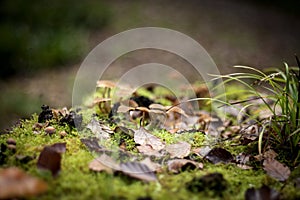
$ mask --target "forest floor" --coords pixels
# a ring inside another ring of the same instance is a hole
[[[18,118],[21,113],[37,113],[17,124],[11,132],[0,134],[0,166],[6,170],[0,169],[0,199],[20,198],[47,199],[225,199],[299,199],[299,163],[288,161],[283,152],[269,145],[275,140],[270,139],[272,131],[261,134],[263,124],[254,122],[245,116],[243,123],[237,120],[237,112],[233,112],[234,116],[211,129],[209,125],[217,118],[217,113],[210,113],[210,107],[202,106],[199,112],[190,112],[189,106],[177,107],[177,103],[170,93],[160,88],[140,88],[128,105],[120,108],[121,115],[110,115],[106,102],[97,102],[82,110],[71,109],[73,82],[80,64],[75,64],[57,69],[42,71],[29,77],[16,77],[0,84],[2,94],[1,98],[2,106],[9,109],[1,111],[1,127],[11,127],[9,120]],[[169,28],[180,31],[199,41],[215,61],[221,73],[233,73],[232,65],[248,65],[262,69],[270,66],[281,67],[283,59],[291,64],[295,63],[293,55],[300,47],[298,23],[297,17],[272,8],[233,1],[220,1],[213,3],[192,1],[188,4],[177,1],[156,3],[147,2],[133,3],[125,1],[112,1],[111,5],[114,15],[110,27],[90,36],[91,49],[105,39],[124,30],[144,26],[156,26]],[[142,51],[126,55],[114,62],[103,78],[115,80],[132,67],[142,63],[157,62],[171,66],[175,69],[192,69],[183,60],[172,54],[152,51]],[[159,121],[162,126],[151,126],[151,118],[145,117],[159,113],[167,117],[165,121]],[[151,103],[161,104],[160,111],[150,108]],[[186,70],[190,81],[196,81],[191,70]],[[254,116],[260,108],[256,107],[249,114]],[[238,86],[226,88],[231,91],[239,90]],[[41,104],[48,104],[50,108],[45,106],[40,110]],[[80,121],[82,128],[74,126]],[[240,100],[238,95],[232,100]],[[197,85],[195,89],[204,88]],[[300,146],[296,142],[296,150]],[[259,111],[264,114],[269,112]]]

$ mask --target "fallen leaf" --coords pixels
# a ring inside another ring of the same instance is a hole
[[[93,171],[100,172],[104,171],[110,174],[113,174],[114,171],[116,171],[120,170],[120,167],[118,163],[109,156],[105,154],[102,154],[101,156],[95,159],[89,163],[89,169]]]
[[[66,143],[56,143],[55,145],[49,146],[44,147],[44,148],[40,154],[38,159],[37,166],[39,169],[43,169],[50,170],[53,176],[57,176],[60,171],[61,167],[61,154],[65,152],[66,148]]]
[[[86,147],[92,152],[100,153],[105,152],[105,149],[98,144],[98,139],[95,137],[91,137],[93,138],[84,138],[80,139],[83,144],[85,144]]]
[[[10,167],[12,168],[1,169],[0,172],[0,199],[28,198],[31,197],[38,195],[45,192],[47,189],[47,184],[43,181],[34,177],[30,176],[20,169],[15,167]]]
[[[201,163],[196,162],[191,160],[183,159],[175,159],[173,160],[169,160],[167,164],[168,168],[168,170],[174,173],[180,173],[178,172],[183,171],[189,168],[190,169],[203,169],[203,164]]]
[[[237,166],[238,167],[245,170],[251,169],[254,167],[252,167],[248,165],[246,165],[250,163],[250,155],[248,155],[244,153],[240,153],[240,154],[236,156],[236,160]]]
[[[170,157],[173,158],[183,158],[189,155],[189,154],[191,150],[191,145],[189,143],[185,142],[177,142],[179,143],[169,145],[165,148],[168,153],[170,153]]]
[[[162,150],[165,146],[165,145],[160,139],[153,135],[147,132],[147,130],[141,126],[138,130],[135,131],[134,135],[134,139],[135,143],[139,144],[143,146],[149,145],[155,150]]]
[[[262,187],[258,189],[252,188],[247,189],[247,191],[245,193],[245,200],[278,200],[280,195],[276,190],[271,189],[267,186],[263,185]]]
[[[209,153],[204,157],[208,160],[214,164],[216,164],[220,162],[227,163],[231,162],[234,159],[231,153],[228,151],[222,148],[213,148],[213,149],[209,151]]]
[[[245,164],[249,163],[250,159],[250,155],[248,155],[244,153],[241,153],[237,155],[236,158],[236,162],[240,164],[245,165]]]
[[[242,130],[241,128],[240,132],[242,136],[240,140],[242,145],[246,145],[255,141],[258,139],[258,135],[259,129],[257,125],[252,125],[250,126],[248,125],[245,127],[242,126]]]
[[[206,146],[202,147],[193,149],[193,152],[199,156],[203,158],[211,151],[211,148],[209,146]]]
[[[161,172],[162,170],[162,169],[161,165],[152,161],[151,160],[149,157],[148,157],[143,160],[139,162],[143,164],[144,164],[152,171],[157,172]]]
[[[151,147],[152,146],[146,145],[142,146],[138,146],[136,147],[140,153],[144,154],[145,155],[152,156],[161,157],[164,155],[161,153],[159,152],[161,151],[155,150]]]
[[[289,168],[278,161],[274,159],[270,160],[271,159],[265,159],[263,163],[264,169],[267,173],[267,174],[273,178],[274,178],[280,181],[286,181],[289,177],[291,172]]]
[[[278,154],[274,151],[274,150],[270,149],[264,153],[263,156],[266,160],[272,160],[276,158]]]
[[[93,118],[87,126],[87,128],[91,130],[94,135],[101,140],[104,139],[102,140],[108,139],[110,138],[110,134],[114,133],[113,132],[110,128],[102,124],[100,124],[98,120],[94,119]]]
[[[121,163],[121,172],[131,177],[148,182],[154,181],[158,181],[157,180],[155,173],[146,165],[142,163],[138,162],[128,162],[124,163]]]

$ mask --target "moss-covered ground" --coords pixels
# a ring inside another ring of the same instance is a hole
[[[281,192],[285,199],[293,199],[300,195],[292,183],[285,184],[277,181],[267,176],[263,170],[244,170],[238,167],[234,164],[219,164],[215,165],[203,160],[204,167],[201,171],[197,169],[193,170],[184,171],[178,174],[173,174],[164,169],[161,173],[157,174],[158,181],[148,183],[130,178],[131,177],[116,175],[111,175],[104,172],[98,173],[89,170],[88,165],[94,158],[93,154],[80,142],[81,134],[74,129],[70,131],[69,127],[52,123],[58,132],[64,130],[68,131],[68,134],[63,138],[58,134],[49,135],[42,132],[39,134],[34,133],[32,129],[33,125],[37,122],[37,115],[33,115],[32,119],[23,121],[21,125],[13,129],[10,133],[1,135],[0,142],[4,144],[8,138],[12,138],[16,140],[16,152],[8,150],[4,152],[7,156],[0,168],[6,168],[12,166],[18,166],[33,175],[45,180],[49,184],[49,188],[47,192],[35,198],[38,199],[139,199],[237,199],[244,199],[244,195],[246,190],[251,187],[257,188],[265,184]],[[58,177],[53,178],[50,173],[38,170],[36,166],[37,162],[37,158],[44,146],[53,144],[58,142],[66,142],[67,149],[62,159],[62,169]],[[226,190],[220,194],[213,191],[192,192],[188,190],[186,185],[195,177],[200,177],[209,173],[214,173],[217,172],[222,173],[226,182]],[[16,155],[30,156],[34,158],[26,163],[17,160]],[[234,146],[230,150],[235,155]]]
[[[55,134],[47,134],[43,127],[37,132],[34,127],[38,121],[38,115],[34,114],[31,118],[23,121],[9,132],[0,135],[0,145],[5,146],[9,138],[13,138],[16,143],[15,148],[2,148],[0,154],[0,168],[5,168],[16,166],[24,170],[28,173],[43,180],[48,184],[48,188],[47,192],[28,199],[59,199],[63,200],[74,199],[82,200],[99,199],[245,199],[245,192],[250,188],[259,188],[265,185],[280,192],[280,199],[296,199],[300,197],[300,192],[293,181],[300,174],[299,170],[294,169],[288,181],[284,182],[280,182],[268,176],[261,166],[251,169],[243,169],[239,167],[235,163],[223,164],[213,164],[200,157],[194,157],[197,161],[203,163],[203,169],[192,169],[183,170],[179,173],[175,174],[169,171],[165,165],[160,172],[156,173],[157,181],[151,182],[147,182],[135,179],[120,173],[110,174],[103,172],[96,172],[89,169],[89,163],[95,159],[96,155],[88,150],[88,148],[79,140],[88,136],[84,131],[79,131],[75,128],[67,124],[63,124],[54,119],[49,121],[51,126],[56,129]],[[206,145],[222,147],[227,150],[234,156],[246,151],[251,146],[237,145],[237,140],[224,140],[217,143],[212,141],[201,132],[195,132],[186,136],[185,133],[176,136],[164,130],[152,130],[151,133],[160,138],[168,144],[170,144],[180,141],[188,141],[192,146],[192,148],[202,147]],[[49,171],[42,171],[37,167],[38,157],[45,146],[54,144],[57,143],[66,143],[66,152],[62,154],[61,169],[59,175],[54,178]],[[218,173],[222,174],[225,181],[222,184],[223,189],[205,189],[198,191],[190,188],[194,181],[201,177],[214,173]],[[114,135],[112,139],[118,140],[123,139],[126,143],[126,149],[133,153],[137,152],[133,139],[121,132]],[[107,126],[114,128],[116,125],[103,120]],[[92,116],[94,111],[88,110],[84,115]],[[60,133],[64,130],[67,134],[63,136]],[[23,156],[27,156],[27,159],[19,159]],[[85,117],[83,123],[88,123]]]

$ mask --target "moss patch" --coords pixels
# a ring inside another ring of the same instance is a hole
[[[52,122],[52,126],[56,128],[58,132],[62,130],[69,131],[68,135],[62,139],[59,134],[47,135],[42,131],[40,134],[35,134],[31,127],[37,122],[37,117],[35,114],[31,120],[27,120],[22,123],[21,127],[14,128],[12,132],[8,134],[4,134],[0,136],[0,143],[5,144],[8,138],[14,138],[17,144],[15,153],[9,150],[5,151],[6,156],[4,163],[1,163],[1,168],[16,166],[22,168],[32,175],[42,178],[49,184],[49,191],[35,199],[61,199],[65,200],[70,199],[135,199],[149,197],[153,199],[197,199],[201,198],[210,199],[244,199],[244,194],[247,189],[251,187],[260,187],[263,183],[278,190],[282,189],[284,197],[288,198],[292,198],[300,195],[300,192],[294,187],[292,183],[285,185],[270,178],[261,170],[243,170],[239,168],[234,164],[220,164],[214,165],[204,161],[204,170],[199,170],[185,171],[178,174],[170,174],[165,168],[162,173],[157,174],[158,182],[146,183],[125,176],[111,175],[104,173],[96,173],[89,170],[88,167],[89,162],[93,160],[94,156],[80,141],[80,133],[65,126],[60,126],[56,123]],[[53,144],[59,142],[67,142],[67,150],[62,159],[62,168],[61,172],[57,178],[52,178],[50,173],[39,171],[36,166],[38,156],[45,145]],[[188,190],[186,185],[196,177],[200,177],[208,174],[217,172],[223,174],[226,184],[226,188],[221,195],[216,195],[215,192],[207,190],[195,193]],[[169,133],[157,130],[154,134],[158,135],[168,143],[174,143],[178,138],[183,139],[183,135],[177,137],[170,137]],[[193,146],[199,146],[204,141],[204,137],[200,133],[196,133],[187,139],[194,141]],[[22,163],[16,159],[16,155],[30,156],[34,159],[26,163]]]

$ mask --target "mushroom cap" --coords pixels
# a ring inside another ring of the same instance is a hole
[[[99,103],[111,101],[111,98],[100,98],[98,97],[94,99],[93,102],[94,105]]]
[[[144,107],[137,107],[134,109],[144,112],[149,113],[150,111],[148,108]]]
[[[167,113],[172,113],[170,112],[178,113],[186,117],[188,117],[184,110],[177,106],[173,106],[173,107],[168,108]]]
[[[97,85],[96,86],[100,88],[113,88],[117,85],[113,82],[108,80],[99,80],[98,82],[97,80]]]
[[[152,104],[148,107],[152,110],[158,110],[165,111],[166,109],[166,107],[160,104],[159,104],[153,103],[155,104]]]

